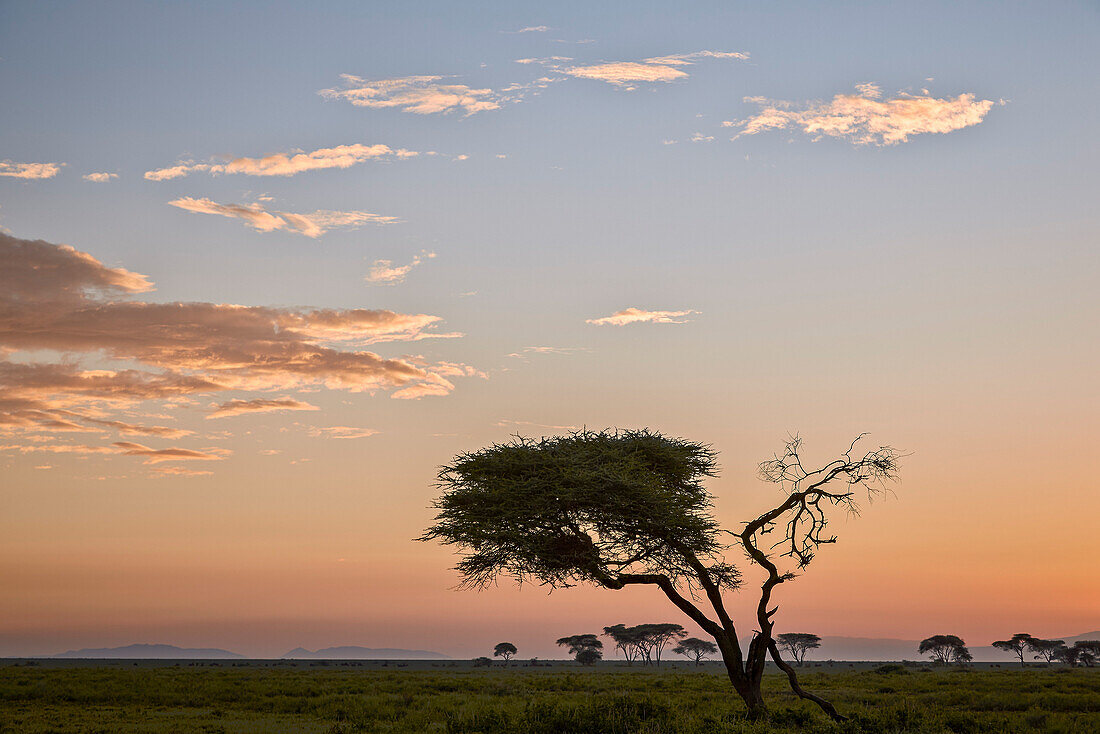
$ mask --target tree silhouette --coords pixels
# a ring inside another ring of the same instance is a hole
[[[673,648],[673,652],[677,654],[683,655],[695,661],[696,665],[700,665],[703,658],[718,651],[717,646],[712,642],[693,637],[689,637],[680,641],[678,645]]]
[[[921,641],[918,648],[919,654],[928,654],[934,663],[946,665],[955,662],[961,664],[972,660],[972,656],[962,639],[954,635],[936,635]]]
[[[1049,664],[1056,658],[1060,650],[1066,646],[1064,640],[1053,640],[1036,638],[1032,638],[1027,644],[1030,651],[1035,652],[1034,659],[1041,659]]]
[[[593,648],[586,648],[577,652],[575,658],[578,663],[587,666],[591,666],[602,659],[602,653],[599,649]]]
[[[556,642],[557,645],[567,647],[571,655],[573,655],[578,662],[582,662],[581,657],[582,653],[593,651],[600,655],[596,659],[602,658],[602,650],[603,644],[595,634],[581,634],[560,638]]]
[[[1100,661],[1100,641],[1094,640],[1088,641],[1079,641],[1074,644],[1074,648],[1079,649],[1079,660],[1084,666],[1091,667]]]
[[[771,599],[776,586],[794,579],[796,574],[777,565],[787,557],[800,569],[809,565],[819,547],[837,540],[826,532],[830,507],[856,513],[857,492],[878,495],[896,475],[900,453],[887,446],[856,455],[857,438],[840,457],[812,471],[803,467],[800,438],[789,439],[782,453],[760,464],[760,478],[778,485],[782,494],[776,505],[746,523],[740,532],[724,531],[709,512],[713,502],[702,481],[717,474],[715,455],[710,447],[648,431],[586,431],[536,440],[521,437],[460,456],[440,470],[436,521],[420,538],[460,546],[463,555],[457,566],[466,587],[484,588],[502,575],[559,589],[587,582],[613,590],[632,585],[654,585],[679,609],[716,640],[731,684],[744,701],[751,719],[768,714],[760,687],[769,654],[798,696],[813,701],[835,720],[843,720],[832,704],[800,687],[794,668],[784,661],[772,633],[777,608]],[[740,571],[724,559],[728,538],[765,572],[754,620],[757,634],[743,651],[722,593],[741,587]],[[777,543],[760,547],[765,536],[776,531]],[[709,602],[713,618],[698,605]]]
[[[494,657],[503,657],[505,661],[509,661],[518,651],[515,645],[509,642],[501,642],[496,645],[494,649]]]
[[[1054,651],[1053,659],[1066,664],[1072,667],[1076,667],[1080,660],[1082,650],[1078,646],[1068,647],[1063,645]]]
[[[612,639],[616,648],[622,652],[628,664],[632,665],[633,661],[641,656],[640,644],[642,640],[642,634],[637,627],[628,627],[623,624],[617,624],[604,628],[604,634]]]
[[[1018,655],[1021,665],[1026,665],[1025,660],[1025,653],[1029,648],[1029,643],[1033,638],[1030,634],[1022,633],[1017,633],[1009,640],[995,641],[991,644],[995,648]]]
[[[806,653],[811,649],[815,649],[820,648],[821,638],[815,634],[807,633],[784,633],[778,635],[777,640],[779,646],[789,652],[800,667],[803,664]]]
[[[683,626],[673,623],[640,624],[635,629],[639,639],[639,644],[643,647],[645,659],[647,664],[651,662],[659,666],[663,649],[670,641],[684,638],[687,634]]]

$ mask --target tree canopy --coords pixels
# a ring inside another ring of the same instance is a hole
[[[696,665],[701,665],[702,658],[719,652],[717,646],[712,642],[693,637],[689,637],[680,641],[673,649],[674,653],[685,656],[695,661]]]
[[[464,585],[484,588],[502,574],[559,588],[587,582],[605,585],[628,569],[635,574],[666,574],[673,582],[686,581],[694,575],[684,552],[706,560],[710,575],[719,585],[734,589],[740,580],[736,570],[715,557],[727,546],[719,540],[719,527],[710,514],[711,499],[701,480],[716,474],[715,455],[708,446],[644,431],[581,431],[567,436],[536,439],[519,438],[460,456],[439,472],[439,486],[444,492],[434,505],[438,512],[435,523],[421,539],[437,539],[466,549],[458,567]]]
[[[972,656],[962,639],[954,635],[935,635],[921,641],[918,648],[919,654],[928,654],[934,663],[947,664],[954,662],[961,664],[972,660]]]
[[[777,641],[780,647],[788,651],[800,666],[803,664],[805,656],[809,650],[820,648],[821,639],[818,635],[810,633],[782,633],[777,636]]]
[[[494,648],[494,656],[498,657],[502,657],[507,661],[518,652],[518,650],[515,645],[509,642],[500,642]]]
[[[1010,652],[1017,655],[1022,665],[1025,663],[1025,653],[1029,648],[1030,641],[1034,639],[1030,634],[1024,633],[1016,633],[1008,640],[994,641],[991,645],[995,648],[1006,652]]]

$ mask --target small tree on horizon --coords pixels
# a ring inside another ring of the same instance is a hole
[[[784,661],[773,633],[777,608],[772,597],[777,586],[797,578],[793,570],[779,567],[785,557],[799,570],[808,567],[820,546],[837,542],[827,531],[830,507],[856,514],[858,491],[877,496],[897,474],[901,453],[887,446],[856,454],[857,437],[839,457],[813,470],[805,469],[799,437],[788,439],[783,451],[760,465],[760,478],[777,486],[781,493],[774,506],[745,523],[739,532],[723,530],[711,514],[712,500],[702,481],[717,474],[716,456],[709,446],[645,431],[585,431],[537,440],[516,436],[513,440],[459,456],[438,471],[437,517],[421,538],[458,546],[462,557],[456,567],[466,587],[485,588],[504,575],[556,589],[587,583],[618,591],[629,585],[653,585],[717,643],[732,687],[744,701],[752,720],[768,716],[761,686],[768,657],[784,672],[795,695],[814,702],[835,721],[845,720],[831,703],[801,687],[795,669]],[[744,651],[722,594],[742,587],[740,571],[723,557],[732,544],[764,571],[754,622],[756,633]],[[776,531],[777,543],[763,537]]]
[[[560,638],[556,642],[557,645],[567,647],[568,651],[577,661],[587,665],[592,663],[584,663],[582,660],[582,653],[595,652],[598,656],[595,660],[602,659],[602,651],[603,643],[595,634],[581,634]],[[590,654],[586,657],[590,659]]]
[[[1074,648],[1079,650],[1078,656],[1079,662],[1087,667],[1091,667],[1100,661],[1100,641],[1094,640],[1084,640],[1075,642]]]
[[[673,652],[684,656],[694,660],[697,666],[701,665],[702,659],[708,655],[715,654],[718,650],[717,646],[712,642],[693,637],[689,637],[680,641],[678,645],[673,648]]]
[[[780,647],[788,651],[795,660],[798,665],[802,667],[806,655],[809,650],[820,648],[821,638],[817,635],[809,633],[783,633],[778,635],[777,640]]]
[[[993,641],[992,646],[1003,651],[1012,653],[1017,655],[1020,661],[1022,666],[1026,665],[1025,658],[1025,653],[1029,648],[1029,642],[1034,639],[1030,634],[1024,633],[1016,633],[1009,640]]]
[[[496,645],[494,649],[494,657],[503,657],[506,662],[510,660],[518,651],[515,645],[509,642],[501,642]]]
[[[1042,659],[1049,665],[1058,655],[1060,650],[1066,647],[1064,640],[1056,640],[1036,638],[1031,638],[1027,644],[1030,651],[1035,653],[1034,658],[1037,660]]]
[[[972,656],[962,639],[954,635],[935,635],[921,641],[918,648],[919,654],[929,654],[933,663],[946,665],[954,662],[960,664],[971,661]]]

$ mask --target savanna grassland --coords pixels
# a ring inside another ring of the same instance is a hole
[[[116,661],[84,664],[0,666],[0,732],[26,734],[49,732],[155,733],[178,732],[402,732],[563,734],[569,732],[674,734],[796,732],[1052,732],[1081,734],[1100,732],[1100,669],[1028,668],[932,669],[909,665],[809,668],[802,675],[805,686],[831,699],[851,720],[839,725],[829,722],[813,705],[794,698],[781,675],[769,672],[763,686],[773,714],[769,723],[746,723],[743,706],[714,663],[699,669],[682,665],[654,670],[606,663],[591,669],[561,663],[536,669],[514,663],[509,668],[473,669],[466,664],[405,664],[398,668],[377,664],[240,662],[157,664]]]

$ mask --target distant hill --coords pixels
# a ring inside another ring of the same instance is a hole
[[[281,657],[285,659],[342,660],[407,660],[450,659],[445,655],[434,651],[399,649],[383,648],[369,648],[357,646],[340,646],[311,651],[300,647],[290,651]]]
[[[121,647],[73,650],[47,657],[62,658],[94,658],[117,659],[240,659],[246,656],[220,649],[181,648],[173,645],[161,644],[135,644]]]

